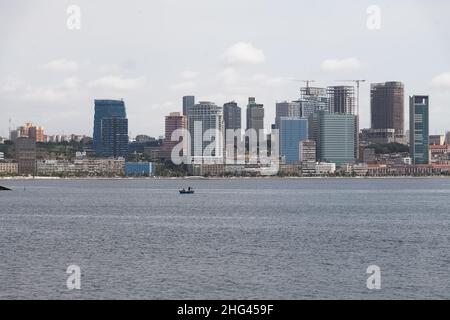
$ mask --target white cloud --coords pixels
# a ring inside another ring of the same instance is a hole
[[[431,83],[432,87],[440,89],[446,89],[450,90],[450,72],[445,72],[447,73],[443,73],[433,78]]]
[[[228,67],[218,73],[217,78],[223,82],[223,84],[228,85],[234,85],[238,84],[239,80],[239,76],[237,72],[234,68]]]
[[[263,63],[267,60],[263,51],[254,47],[251,43],[238,42],[227,49],[225,53],[222,56],[226,63],[231,64],[259,64]]]
[[[29,86],[31,87],[27,87],[24,97],[26,101],[27,100],[38,102],[53,102],[60,101],[64,100],[67,96],[66,92],[57,88],[49,86],[43,86],[35,87]]]
[[[33,86],[26,86],[23,96],[25,100],[41,102],[57,102],[66,100],[72,96],[78,88],[79,78],[74,77],[64,79],[63,83],[59,85]]]
[[[93,88],[107,89],[118,90],[133,90],[141,88],[146,84],[146,77],[130,78],[124,78],[119,76],[115,76],[109,75],[111,76],[106,76],[92,81],[88,83],[88,87]]]
[[[321,65],[321,69],[325,71],[351,71],[359,69],[362,67],[362,63],[356,58],[348,58],[346,59],[330,59],[323,61]]]
[[[181,80],[170,87],[171,90],[176,91],[180,91],[187,92],[193,90],[196,86],[197,85],[195,81],[194,81],[197,77],[198,76],[198,72],[193,71],[189,70],[184,70],[186,71],[181,72],[178,76]]]
[[[68,72],[74,72],[78,71],[78,63],[72,60],[60,59],[56,60],[51,61],[48,63],[40,66],[39,68],[47,70],[57,71]]]

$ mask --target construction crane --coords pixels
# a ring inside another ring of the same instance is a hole
[[[309,94],[310,90],[309,91],[310,86],[309,88],[310,83],[315,82],[315,80],[305,80],[291,79],[291,81],[299,82],[303,82],[306,83],[306,93]],[[300,88],[300,93],[302,96],[302,91]]]
[[[309,84],[313,82],[315,82],[315,80],[305,80],[291,79],[291,81],[300,82],[302,82],[306,83],[306,88],[309,88]]]
[[[8,130],[10,131],[8,131],[9,137],[7,137],[11,140],[12,125],[11,127],[12,120],[13,119],[9,118],[9,126]]]
[[[340,82],[352,82],[356,83],[357,89],[357,114],[359,117],[360,113],[360,84],[366,82],[366,80],[337,80]]]

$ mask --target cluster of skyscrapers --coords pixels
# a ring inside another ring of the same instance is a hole
[[[301,88],[299,100],[276,102],[276,117],[270,131],[266,129],[269,136],[277,128],[279,136],[279,155],[284,164],[298,164],[307,161],[331,162],[336,164],[355,163],[359,157],[360,143],[367,141],[394,142],[407,143],[409,137],[413,164],[428,164],[429,107],[428,96],[414,96],[410,98],[410,131],[408,137],[404,127],[404,86],[401,82],[371,83],[371,128],[363,130],[360,138],[358,107],[359,102],[353,86],[332,86],[325,88],[307,86]],[[215,158],[224,158],[226,150],[223,142],[227,141],[226,130],[239,130],[242,125],[242,114],[241,109],[236,102],[232,101],[219,106],[212,102],[204,101],[196,102],[194,96],[183,96],[182,112],[172,112],[165,118],[165,138],[163,144],[163,157],[169,161],[173,147],[183,140],[171,141],[172,133],[178,129],[186,129],[191,135],[189,152],[192,159],[203,157],[203,152],[210,142],[202,135],[210,129],[218,130],[223,133],[223,140],[218,142],[211,156]],[[128,124],[124,101],[106,100],[95,100],[95,110],[93,147],[96,153],[104,157],[123,157],[127,155],[128,140]],[[246,109],[246,130],[253,129],[257,132],[264,130],[265,116],[264,104],[257,103],[255,97],[249,97]],[[201,146],[194,145],[197,140],[203,141]],[[200,130],[196,130],[195,125],[201,125]]]
[[[302,141],[304,146],[308,146],[309,161],[315,162],[316,160],[334,162],[338,164],[355,162],[358,150],[358,130],[356,110],[355,89],[351,86],[340,86],[324,88],[310,87],[301,88],[300,98],[295,101],[286,101],[277,103],[275,122],[267,133],[270,135],[277,128],[279,136],[279,153],[283,162],[287,164],[294,164],[302,162]],[[201,157],[203,150],[209,142],[204,140],[201,148],[194,148],[194,140],[203,138],[195,135],[201,135],[209,129],[215,129],[224,132],[225,142],[227,129],[237,130],[242,128],[242,114],[241,109],[236,102],[228,102],[222,106],[218,106],[212,102],[195,102],[195,97],[186,95],[183,99],[183,115],[177,115],[179,127],[173,126],[173,115],[166,117],[166,140],[169,145],[170,134],[175,130],[185,125],[191,135],[191,157]],[[264,105],[256,102],[255,97],[250,97],[246,110],[246,130],[252,129],[258,132],[264,130],[265,116]],[[227,155],[222,154],[224,149],[217,147],[215,156],[220,158]],[[311,149],[313,140],[316,146],[314,159],[311,159]],[[194,130],[195,123],[201,123],[202,131]]]

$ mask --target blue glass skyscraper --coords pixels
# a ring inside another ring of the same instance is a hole
[[[112,136],[107,137],[103,137],[102,131],[105,134],[113,134],[117,133],[116,137],[120,140],[120,144],[124,144],[124,136],[126,133],[126,144],[128,144],[128,123],[123,121],[113,121],[112,119],[126,119],[126,114],[125,105],[123,100],[95,100],[94,130],[93,135],[93,148],[97,155],[108,156],[124,156],[122,151],[119,151],[120,155],[117,155],[108,151],[112,149],[104,146],[104,142],[116,143],[116,138]],[[115,149],[119,150],[124,150],[124,146],[119,146]],[[108,126],[103,129],[104,123],[103,125],[104,120]],[[117,125],[117,128],[111,127]]]
[[[102,119],[102,149],[101,154],[105,157],[126,157],[128,153],[128,145],[129,141],[128,134],[128,119],[124,118],[113,117],[111,118],[106,118]]]
[[[308,119],[304,118],[292,117],[280,117],[280,127],[279,131],[280,139],[280,154],[284,159],[286,164],[294,164],[299,162],[299,146],[300,142],[308,139]]]

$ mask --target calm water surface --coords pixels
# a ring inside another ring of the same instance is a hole
[[[249,179],[242,180],[70,180],[0,181],[2,185],[13,187],[13,192],[0,192],[0,299],[280,299],[414,299],[425,298],[450,299],[450,179],[327,179],[307,180]],[[66,269],[73,263],[82,268],[81,290],[69,291],[66,286]],[[370,291],[366,286],[368,265],[379,265],[382,273],[382,290]],[[196,189],[195,195],[179,195],[177,189],[190,185]]]

